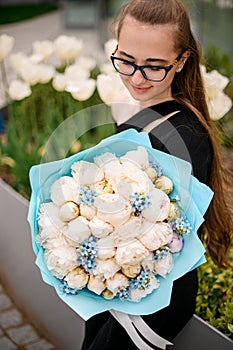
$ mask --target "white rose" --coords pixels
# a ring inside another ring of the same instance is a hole
[[[128,278],[123,274],[119,272],[118,272],[113,276],[111,277],[106,280],[106,285],[109,291],[110,290],[115,296],[119,290],[120,292],[120,290],[128,287],[129,283]]]
[[[76,243],[80,243],[89,238],[91,234],[90,228],[89,227],[89,223],[87,219],[81,216],[78,217],[70,222],[68,224],[64,229],[64,234],[72,241]]]
[[[86,286],[88,282],[89,276],[84,270],[83,268],[77,267],[76,268],[69,272],[64,279],[67,283],[70,288],[81,289],[82,289]]]
[[[60,35],[54,42],[54,51],[56,56],[62,60],[67,61],[72,61],[76,59],[80,54],[83,48],[83,43],[80,39],[79,41],[75,36],[70,36]]]
[[[124,163],[124,161],[130,161],[137,166],[142,169],[145,169],[149,167],[149,163],[147,150],[143,147],[138,145],[137,150],[135,150],[129,151],[123,155],[120,159],[120,163]]]
[[[97,244],[97,246],[98,258],[102,260],[110,259],[114,257],[116,252],[116,247],[115,249],[114,241],[109,237],[106,237],[98,239]]]
[[[168,244],[172,241],[173,233],[171,226],[168,224],[163,222],[159,222],[152,225],[148,225],[148,227],[144,226],[146,228],[145,233],[144,233],[138,238],[140,241],[148,250],[153,251],[159,248],[164,245]]]
[[[113,230],[114,229],[112,225],[102,220],[95,216],[94,217],[89,223],[89,226],[93,235],[98,238],[102,238],[108,236]]]
[[[57,180],[52,184],[50,192],[51,194],[51,199],[56,205],[60,206],[66,202],[68,201],[72,201],[76,203],[79,203],[79,199],[78,186],[77,182],[71,177],[69,176],[63,176]]]
[[[171,253],[170,252],[167,256],[159,260],[154,262],[154,269],[156,273],[165,278],[167,274],[171,271],[174,265],[173,258]]]
[[[107,279],[115,275],[116,272],[120,270],[120,266],[116,263],[114,259],[100,260],[102,259],[97,258],[96,261],[96,266],[94,270],[93,269],[93,274],[96,275],[100,276]]]
[[[97,217],[102,220],[114,226],[115,228],[125,223],[129,218],[131,214],[131,207],[129,203],[122,197],[116,194],[112,194],[107,193],[103,194],[102,194],[95,198],[94,205],[96,206],[97,210]]]
[[[77,267],[77,252],[75,248],[73,247],[60,247],[50,250],[45,250],[44,257],[46,265],[53,275],[61,279],[70,271]]]
[[[2,61],[8,56],[12,49],[14,45],[14,41],[15,41],[14,37],[10,36],[6,34],[1,34],[0,37],[0,62]]]
[[[90,185],[100,181],[104,178],[104,174],[102,170],[102,169],[99,168],[93,163],[81,160],[81,161],[73,163],[72,168],[71,166],[72,174],[72,175],[77,182],[81,185]]]
[[[41,41],[37,41],[33,42],[33,46],[32,44],[33,49],[33,53],[40,56],[41,57],[41,61],[47,61],[49,57],[50,57],[53,52],[53,42],[48,40],[45,40]]]
[[[90,276],[87,287],[89,290],[99,295],[105,290],[106,286],[105,282],[103,278],[99,276],[95,276],[91,275]]]
[[[162,190],[154,188],[149,194],[150,196],[150,202],[152,203],[149,207],[145,208],[142,212],[142,216],[147,220],[151,222],[162,221],[164,221],[168,216],[170,208],[170,200],[169,198]]]
[[[133,239],[118,246],[117,249],[115,258],[117,263],[121,266],[128,265],[136,265],[141,263],[149,254],[149,252],[141,242],[136,239]]]
[[[72,220],[78,216],[79,214],[79,206],[75,203],[71,201],[67,201],[69,202],[66,202],[60,207],[59,214],[60,219],[65,222],[68,222]]]
[[[92,207],[88,205],[84,204],[81,203],[79,209],[80,207],[80,215],[84,217],[89,220],[92,220],[96,214],[96,208]]]
[[[21,100],[31,95],[31,90],[30,86],[26,83],[21,81],[22,80],[12,80],[9,86],[9,94],[12,100]]]
[[[41,228],[47,227],[51,226],[58,230],[60,230],[64,227],[64,223],[59,217],[59,209],[54,203],[50,202],[46,203],[42,203],[40,206],[38,217],[38,223]]]

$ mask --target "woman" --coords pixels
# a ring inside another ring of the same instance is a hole
[[[213,261],[220,267],[224,268],[229,266],[227,255],[231,242],[232,219],[224,198],[223,175],[217,143],[214,134],[207,107],[200,70],[200,55],[197,43],[193,37],[187,12],[183,3],[179,0],[133,0],[122,8],[116,22],[116,33],[119,44],[111,57],[114,66],[133,99],[139,103],[141,111],[121,124],[116,114],[117,132],[133,127],[140,131],[145,130],[150,132],[150,137],[153,147],[191,162],[194,176],[211,187],[215,193],[214,198],[206,214],[205,221],[199,233],[201,238],[206,244]],[[157,334],[171,341],[177,335],[192,316],[195,310],[195,300],[198,287],[196,269],[176,281],[173,287],[170,305],[156,313],[142,317]],[[116,349],[129,350],[137,349],[123,328],[108,312],[91,318],[86,324],[86,335],[82,349],[95,350]]]

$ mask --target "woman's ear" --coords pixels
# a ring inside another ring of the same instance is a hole
[[[188,50],[184,52],[177,65],[177,67],[176,72],[180,72],[183,68],[186,62],[190,55],[190,51]]]

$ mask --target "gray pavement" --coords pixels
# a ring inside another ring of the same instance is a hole
[[[70,35],[74,35],[84,41],[85,45],[84,50],[84,54],[90,55],[94,55],[98,62],[103,60],[103,51],[100,43],[101,41],[100,34],[94,29],[75,28],[71,29],[65,28],[63,12],[60,10],[49,14],[37,17],[31,20],[27,20],[19,23],[7,25],[0,25],[0,34],[7,33],[15,38],[15,44],[12,52],[16,52],[21,51],[27,53],[31,52],[33,41],[46,39],[53,40],[61,34]],[[35,328],[30,320],[26,318],[22,310],[17,307],[17,301],[13,300],[10,292],[4,284],[4,277],[0,275],[0,350],[56,350],[54,346],[46,338],[46,334],[42,334]],[[5,105],[5,101],[2,89],[2,83],[0,80],[0,108]],[[12,77],[8,61],[6,59],[6,68],[9,81]]]

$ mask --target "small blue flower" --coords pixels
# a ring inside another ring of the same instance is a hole
[[[137,277],[130,280],[129,283],[129,288],[132,289],[139,289],[143,290],[149,287],[150,285],[150,280],[148,272],[146,272],[142,269],[140,273]]]
[[[124,288],[122,289],[118,292],[116,296],[119,297],[120,300],[128,300],[130,297],[129,293],[129,289],[128,288]]]
[[[188,218],[180,217],[175,220],[171,220],[170,223],[171,226],[173,231],[180,235],[185,234],[190,234],[192,230],[192,226],[191,225],[187,219]]]
[[[159,163],[154,159],[155,160],[150,160],[149,162],[150,168],[151,166],[154,170],[155,169],[156,172],[158,177],[162,176],[163,174],[163,170]]]
[[[77,260],[79,265],[84,267],[85,271],[87,272],[91,272],[96,266],[97,249],[96,244],[97,240],[98,239],[93,236],[92,236],[81,243],[80,243],[78,251],[78,258]]]
[[[87,186],[79,186],[78,193],[79,191],[80,199],[80,203],[85,204],[91,206],[93,205],[95,197],[97,196],[97,192],[94,190],[89,189]]]
[[[140,214],[142,210],[148,207],[152,204],[150,201],[150,197],[149,195],[144,193],[144,192],[141,193],[135,192],[134,195],[131,196],[131,203],[132,209],[135,214],[135,215]]]
[[[78,289],[69,287],[68,283],[65,280],[61,280],[62,285],[60,286],[61,290],[64,294],[71,295],[69,294],[74,295],[78,294]]]
[[[164,247],[161,247],[154,252],[153,262],[154,261],[158,261],[164,258],[169,254],[170,250],[170,248],[166,246],[162,246]]]

